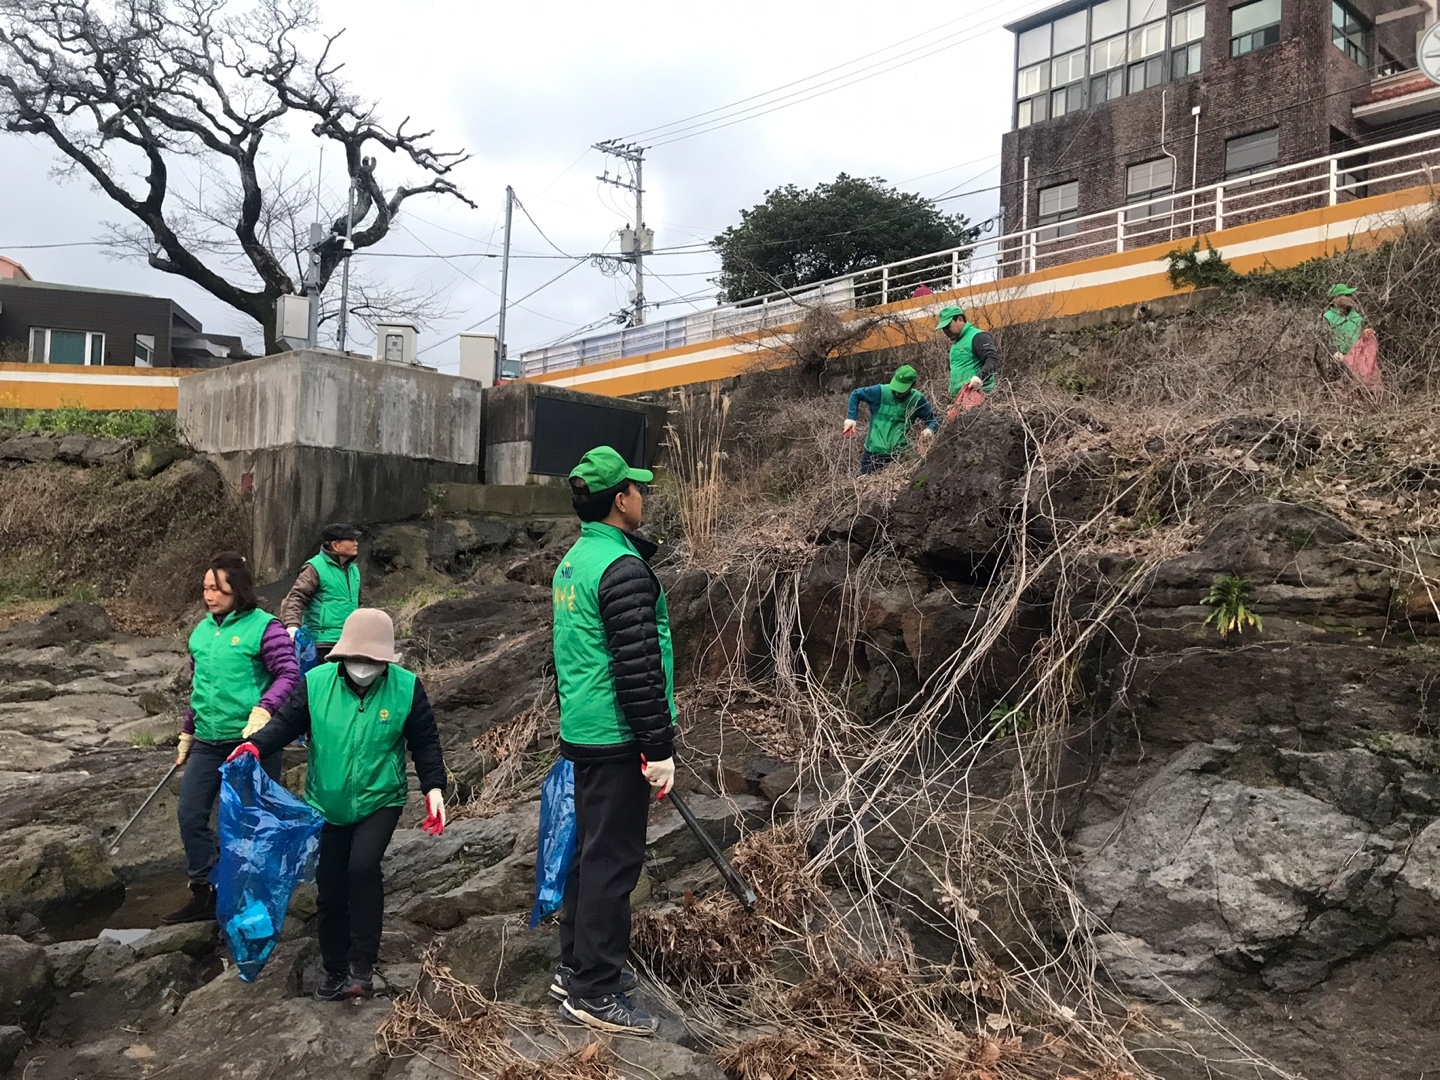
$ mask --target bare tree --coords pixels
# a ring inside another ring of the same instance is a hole
[[[111,5],[84,0],[0,0],[0,117],[8,131],[42,136],[60,151],[70,172],[81,171],[135,221],[112,230],[111,243],[163,271],[187,278],[262,325],[266,352],[278,351],[273,303],[298,289],[286,256],[308,247],[308,236],[299,238],[296,208],[305,184],[271,168],[270,151],[303,124],[324,145],[338,145],[357,190],[352,237],[357,252],[385,238],[407,198],[436,193],[472,204],[448,177],[468,155],[433,148],[431,131],[408,132],[409,117],[390,129],[345,85],[332,52],[339,34],[319,35],[315,0],[258,0],[238,11],[234,0],[119,0]],[[335,215],[319,250],[322,289],[343,259],[347,214]],[[421,183],[383,188],[368,152],[381,151],[423,173]],[[175,190],[187,172],[195,180],[196,195]],[[214,185],[208,208],[202,194],[207,179]]]

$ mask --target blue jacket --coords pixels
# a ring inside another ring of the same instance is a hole
[[[857,388],[849,396],[846,419],[858,419],[858,407],[861,402],[868,404],[872,414],[881,406],[881,393],[887,384],[877,384],[872,386]],[[918,399],[913,410],[914,419],[925,424],[931,432],[938,430],[939,421],[928,401],[920,391],[912,389],[910,393]]]

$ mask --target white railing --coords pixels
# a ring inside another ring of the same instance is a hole
[[[1440,168],[1440,128],[1166,195],[1149,192],[1141,202],[1033,227],[947,250],[903,260],[788,291],[780,291],[709,310],[522,353],[523,374],[530,376],[797,323],[809,308],[821,304],[845,310],[880,306],[911,297],[922,287],[936,293],[993,281],[1085,258],[1186,239],[1269,218],[1432,182]]]

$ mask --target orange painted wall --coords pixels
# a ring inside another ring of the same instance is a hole
[[[21,409],[51,409],[66,406],[78,406],[100,411],[123,410],[175,411],[178,403],[178,379],[195,373],[197,369],[94,367],[81,367],[64,365],[0,364],[0,408]]]

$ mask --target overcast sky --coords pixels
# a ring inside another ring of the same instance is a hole
[[[949,6],[735,1],[716,6],[650,2],[622,5],[583,3],[462,4],[455,0],[380,4],[371,0],[322,0],[327,29],[346,29],[338,49],[352,84],[391,124],[406,116],[435,131],[436,144],[468,150],[474,158],[456,170],[456,180],[478,209],[436,196],[407,202],[402,225],[376,251],[427,258],[367,257],[367,273],[437,296],[449,313],[421,334],[422,361],[453,372],[457,362],[456,332],[470,328],[494,333],[500,277],[499,259],[455,256],[500,251],[505,186],[508,182],[552,242],[568,255],[616,249],[615,232],[630,219],[631,196],[597,181],[607,162],[591,143],[635,135],[835,69],[780,93],[814,97],[742,122],[662,145],[665,134],[645,134],[645,216],[660,249],[708,240],[779,184],[813,185],[844,173],[877,177],[932,197],[977,191],[942,206],[980,220],[996,212],[1000,138],[1010,123],[1012,37],[1000,25],[1049,5],[962,0]],[[56,180],[49,147],[20,137],[0,134],[0,253],[16,258],[38,279],[172,296],[216,332],[239,333],[258,345],[255,325],[186,281],[82,247],[32,249],[36,245],[93,240],[120,212],[81,180]],[[630,283],[585,264],[510,310],[510,354],[559,339],[626,306]],[[659,254],[647,261],[647,299],[668,302],[648,317],[653,320],[713,306],[715,256],[704,252]],[[511,267],[510,298],[519,299],[572,264],[560,259],[516,258]],[[512,249],[523,256],[557,254],[517,210]],[[332,150],[323,183],[338,193],[345,185]],[[357,326],[350,347],[373,350],[373,335]],[[302,139],[289,148],[296,159],[316,156]],[[408,177],[381,168],[387,186]]]

